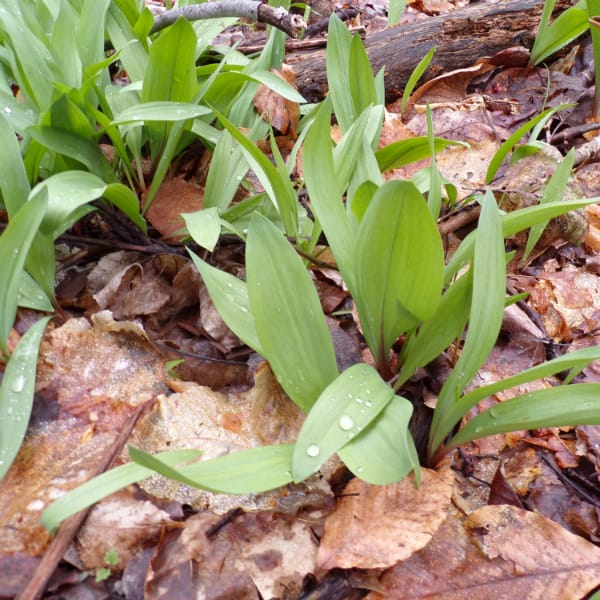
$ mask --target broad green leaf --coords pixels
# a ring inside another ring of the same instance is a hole
[[[406,0],[390,0],[388,8],[388,25],[391,26],[397,25],[404,11],[406,4]]]
[[[116,51],[120,53],[120,59],[131,81],[142,81],[147,67],[148,59],[148,54],[144,46],[137,36],[133,29],[137,16],[130,21],[126,16],[128,11],[125,7],[126,3],[121,0],[116,0],[110,3],[106,19],[106,32],[108,37]],[[139,17],[139,11],[134,7],[135,11]]]
[[[354,236],[342,201],[340,187],[342,183],[339,179],[335,170],[330,132],[331,104],[327,99],[319,109],[307,135],[303,153],[303,164],[305,183],[312,209],[324,231],[328,242],[335,256],[339,268],[349,289],[354,290]]]
[[[117,177],[110,164],[95,141],[67,131],[43,126],[35,126],[28,129],[27,133],[41,144],[53,152],[72,158],[83,164],[93,173],[107,182],[117,182]]]
[[[161,32],[150,48],[148,67],[144,77],[141,96],[144,103],[158,101],[191,102],[197,91],[194,55],[196,44],[196,36],[192,26],[188,20],[180,18],[170,27]]]
[[[322,392],[339,374],[332,342],[315,287],[301,260],[279,230],[264,217],[256,215],[251,222],[247,239],[246,256],[248,294],[261,348],[283,388],[293,401],[304,410],[308,411]]]
[[[600,201],[600,197],[594,197],[580,200],[567,200],[556,203],[550,203],[532,206],[509,213],[501,216],[502,233],[505,238],[518,232],[529,228],[536,224],[555,217]],[[472,232],[463,240],[446,267],[445,280],[448,281],[471,259],[474,245],[476,232]]]
[[[50,38],[50,50],[56,62],[57,68],[61,75],[62,82],[71,88],[77,89],[81,87],[83,70],[76,37],[74,33],[77,27],[79,17],[68,3],[63,3],[62,9],[59,11],[52,34]],[[94,23],[94,26],[98,32],[98,23]]]
[[[229,206],[243,178],[248,170],[248,165],[243,155],[241,147],[233,144],[233,138],[227,130],[223,130],[214,149],[204,192],[204,208],[218,207],[222,212]]]
[[[79,53],[84,69],[104,59],[105,25],[107,12],[112,0],[85,0],[81,8],[76,36]]]
[[[505,265],[505,250],[499,213],[493,193],[488,190],[485,195],[476,234],[475,249],[472,268],[473,276],[473,290],[470,307],[468,330],[460,356],[451,374],[443,386],[438,398],[430,432],[430,456],[433,454],[463,415],[458,403],[458,399],[477,371],[485,361],[495,344],[500,330],[505,303],[506,270]]]
[[[4,355],[8,356],[7,340],[16,315],[21,276],[29,249],[35,236],[46,211],[47,203],[47,195],[44,193],[37,196],[23,205],[9,222],[5,230],[0,236],[0,254],[4,259],[0,272],[0,349]]]
[[[444,265],[442,242],[436,223],[431,216],[424,199],[412,182],[404,181],[389,181],[376,192],[361,222],[355,249],[355,261],[356,285],[355,298],[365,338],[379,365],[386,365],[388,351],[399,335],[414,328],[421,322],[431,317],[435,310],[441,297]]]
[[[2,160],[0,164],[0,191],[10,219],[26,201],[30,190],[30,186],[24,166],[19,145],[15,133],[3,111],[0,111],[0,145],[3,149]]]
[[[188,103],[192,101],[198,90],[198,85],[195,72],[195,57],[196,37],[193,27],[186,19],[180,18],[172,26],[161,32],[150,48],[148,65],[143,81],[141,97],[143,103],[159,101],[164,101]],[[172,127],[170,123],[166,122],[159,123],[150,122],[145,125],[150,137],[150,150],[153,161],[157,160],[165,145]]]
[[[221,223],[218,209],[215,207],[202,209],[192,213],[181,213],[181,216],[184,220],[189,233],[196,243],[212,252],[218,241],[221,230]]]
[[[269,88],[287,100],[299,103],[305,103],[306,101],[302,95],[292,86],[280,77],[269,71],[263,70],[254,70],[251,74],[242,73],[238,73],[237,76],[245,78],[249,81],[254,81],[262,84]]]
[[[485,182],[490,183],[494,178],[498,170],[508,155],[520,140],[539,123],[548,120],[556,113],[573,105],[571,104],[560,104],[562,105],[547,109],[530,120],[516,130],[499,148],[490,162],[486,174]]]
[[[250,305],[248,297],[247,284],[230,274],[209,265],[203,261],[192,251],[187,250],[200,273],[215,306],[223,319],[229,327],[242,341],[259,354],[264,356],[258,336],[254,319],[250,312]]]
[[[531,51],[530,62],[537,65],[554,53],[564,48],[588,29],[588,16],[585,6],[585,2],[580,2],[575,6],[571,7],[564,11],[548,27],[548,20],[552,13],[554,1],[545,0],[544,9],[544,14]]]
[[[31,326],[18,343],[6,365],[0,388],[0,480],[4,477],[14,460],[21,445],[27,429],[32,408],[35,382],[35,376],[39,345],[44,329],[50,318],[46,317],[41,319]]]
[[[400,396],[394,396],[374,421],[369,424],[360,434],[338,451],[340,457],[351,471],[358,477],[366,482],[378,485],[387,485],[401,480],[409,473],[414,470],[418,486],[420,479],[419,461],[414,442],[408,428],[413,409],[412,403]]]
[[[448,449],[454,448],[466,442],[486,436],[504,432],[551,427],[585,425],[585,424],[596,425],[600,422],[600,384],[587,383],[559,386],[535,391],[497,404],[470,420],[450,441]]]
[[[170,478],[201,489],[228,494],[242,494],[259,493],[280,487],[292,481],[291,471],[293,444],[282,444],[279,445],[259,447],[236,452],[216,458],[176,468],[164,464],[162,460],[130,446],[129,450],[132,460]]]
[[[146,233],[146,222],[140,213],[139,200],[134,191],[130,188],[120,183],[110,183],[101,195],[120,210],[143,232]]]
[[[364,363],[354,365],[342,373],[325,388],[309,412],[298,436],[293,455],[293,475],[296,482],[302,481],[317,471],[323,463],[355,437],[373,421],[394,396],[394,392],[373,367]]]
[[[32,198],[42,190],[46,190],[48,195],[48,206],[40,228],[41,232],[56,236],[61,234],[73,224],[73,214],[86,204],[102,196],[108,186],[101,179],[90,173],[76,170],[63,172],[53,175],[36,186],[31,193]]]
[[[349,80],[350,82],[350,92],[354,105],[355,114],[358,116],[366,109],[371,106],[377,104],[377,93],[375,88],[374,75],[371,65],[360,36],[354,35],[351,40],[349,58],[349,71],[352,75]]]
[[[574,162],[575,152],[573,148],[557,166],[549,181],[545,186],[540,204],[544,204],[561,201],[566,188],[568,184]],[[547,225],[548,221],[544,221],[533,226],[530,230],[521,264],[524,265],[528,257],[538,241]]]
[[[351,79],[352,75],[349,70],[349,59],[352,36],[341,20],[334,14],[330,17],[327,41],[326,65],[329,95],[331,99],[336,117],[343,133],[349,129],[359,115],[355,112],[355,107],[352,95],[348,92],[351,88]]]
[[[54,237],[50,234],[38,230],[29,249],[25,265],[25,269],[32,277],[41,289],[52,302],[56,302],[54,293],[56,277],[56,265]]]
[[[4,6],[0,6],[0,36],[3,40],[3,44],[10,50],[13,73],[21,92],[40,112],[46,110],[49,106],[51,101],[54,81],[60,80],[55,63],[49,50],[40,39],[13,14]]]
[[[464,414],[480,401],[501,391],[568,370],[580,371],[594,361],[600,359],[600,346],[593,346],[571,352],[549,361],[544,362],[512,376],[489,385],[477,388],[464,395],[459,402],[460,408]]]
[[[221,114],[216,112],[217,118],[234,139],[240,144],[246,160],[256,175],[271,200],[278,210],[282,220],[287,235],[295,238],[298,234],[298,222],[297,199],[294,187],[286,171],[278,169],[256,145]]]
[[[429,141],[427,136],[416,136],[418,137],[409,138],[388,144],[376,152],[376,156],[378,164],[382,172],[386,172],[424,159],[431,156]],[[459,142],[436,137],[434,140],[434,146],[436,153],[450,145],[457,144]]]
[[[54,309],[47,296],[36,282],[26,271],[22,271],[19,292],[19,306],[35,310],[49,312],[53,311]]]
[[[62,521],[76,513],[87,508],[93,504],[129,485],[143,480],[156,474],[153,470],[132,462],[112,469],[90,480],[69,492],[51,504],[41,515],[41,523],[51,533],[55,532]],[[171,466],[197,459],[202,453],[197,450],[186,449],[182,450],[166,451],[154,457]]]
[[[407,107],[411,95],[415,88],[417,83],[428,67],[437,49],[436,47],[432,47],[413,70],[407,82],[402,96],[401,105],[401,113],[404,113]]]
[[[177,121],[186,120],[209,114],[213,111],[207,107],[190,103],[163,101],[157,101],[138,104],[121,111],[111,124],[116,125],[121,125],[129,123],[139,123],[157,121]]]
[[[451,285],[443,295],[433,315],[422,324],[417,333],[411,336],[403,348],[400,358],[402,366],[399,376],[395,383],[393,388],[398,389],[412,377],[418,368],[423,367],[440,355],[452,342],[460,337],[466,325],[469,315],[471,299],[471,291],[472,277],[467,273]]]

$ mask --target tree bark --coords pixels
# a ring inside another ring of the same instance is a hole
[[[543,0],[505,0],[494,4],[477,2],[448,14],[429,18],[406,25],[400,25],[367,36],[364,44],[374,71],[385,68],[386,93],[388,101],[400,96],[410,75],[419,62],[433,45],[438,49],[423,79],[428,80],[446,71],[471,65],[479,58],[493,55],[501,50],[514,46],[531,47],[535,38],[543,6]],[[296,72],[298,89],[308,101],[320,101],[327,92],[325,48],[318,49],[295,50],[287,55],[286,62],[292,66]],[[568,0],[557,0],[555,8],[555,14],[571,6],[572,2]]]

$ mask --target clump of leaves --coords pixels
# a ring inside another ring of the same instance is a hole
[[[412,180],[383,182],[381,171],[448,144],[444,140],[428,139],[397,144],[376,151],[383,114],[383,74],[373,75],[359,37],[352,37],[335,17],[329,28],[327,68],[330,96],[304,118],[303,168],[306,188],[316,220],[311,241],[297,242],[308,251],[322,229],[357,307],[365,339],[375,359],[375,367],[361,362],[339,373],[330,336],[312,280],[299,256],[285,236],[296,238],[297,222],[283,219],[290,202],[286,170],[275,171],[226,123],[227,130],[241,145],[282,217],[278,224],[257,213],[251,217],[247,233],[246,282],[217,269],[191,254],[218,310],[235,334],[268,361],[285,392],[308,415],[295,444],[262,447],[187,465],[201,454],[195,451],[174,451],[152,456],[130,447],[131,463],[108,472],[55,502],[43,515],[43,523],[52,530],[61,519],[125,485],[156,472],[193,486],[226,493],[254,493],[306,479],[336,452],[355,476],[379,485],[398,481],[412,471],[419,475],[418,457],[408,426],[414,406],[401,393],[402,386],[420,369],[457,342],[461,354],[440,392],[429,436],[428,455],[432,464],[454,447],[482,436],[524,428],[598,422],[600,412],[592,400],[600,391],[598,385],[569,385],[575,373],[600,355],[598,348],[580,350],[491,385],[466,391],[496,342],[507,301],[504,238],[595,200],[552,201],[501,216],[490,190],[477,197],[482,207],[478,228],[465,239],[446,266],[436,220],[440,205],[431,180],[427,199]],[[499,391],[570,369],[564,385],[516,397],[479,414],[456,434],[455,429],[462,417],[480,400]],[[330,137],[330,121],[333,111],[343,133],[337,146]],[[399,355],[390,361],[392,347],[401,335],[405,341]]]

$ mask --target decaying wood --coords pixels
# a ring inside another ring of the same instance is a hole
[[[364,44],[375,73],[385,66],[386,92],[389,100],[400,95],[412,71],[433,45],[437,48],[437,52],[423,80],[429,79],[446,71],[471,65],[478,58],[493,55],[501,50],[514,46],[531,47],[538,27],[543,5],[543,0],[510,0],[492,4],[477,2],[455,12],[392,28],[366,36]],[[308,101],[319,101],[326,93],[325,49],[296,50],[288,55],[286,60],[296,71],[298,88]],[[568,0],[557,0],[554,13],[564,10],[573,4]]]

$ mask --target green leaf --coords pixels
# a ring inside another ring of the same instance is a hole
[[[196,35],[192,26],[186,19],[180,18],[172,26],[161,32],[150,48],[149,57],[147,68],[143,81],[141,97],[143,103],[162,101],[189,103],[193,100],[198,90],[198,86],[195,70],[195,59]],[[165,145],[172,125],[168,122],[152,123],[145,125],[150,137],[150,150],[153,161],[157,160]]]
[[[488,356],[495,344],[500,330],[505,303],[506,270],[504,244],[498,209],[492,192],[488,190],[485,195],[476,235],[475,250],[472,268],[473,272],[473,289],[467,335],[459,358],[451,374],[440,392],[430,431],[430,457],[439,446],[464,414],[458,402],[459,397]]]
[[[423,197],[411,181],[390,181],[381,187],[374,196],[361,222],[355,249],[356,279],[355,299],[365,337],[379,365],[386,365],[388,351],[400,334],[414,328],[421,322],[432,316],[441,298],[444,266],[443,249],[440,234]]]
[[[561,13],[548,28],[548,20],[552,13],[554,3],[547,0],[544,5],[544,14],[539,27],[534,44],[531,51],[530,60],[532,64],[538,64],[557,51],[565,47],[582,34],[589,28],[587,12],[585,8],[585,2],[580,2],[575,6],[569,8]]]
[[[361,39],[359,35],[353,35],[350,43],[349,64],[349,70],[352,75],[349,79],[350,83],[350,92],[354,105],[355,114],[358,116],[366,109],[371,106],[377,104],[377,93],[375,87],[374,76],[370,62]]]
[[[28,129],[27,133],[41,144],[53,152],[75,159],[87,167],[90,172],[108,182],[116,182],[117,178],[110,164],[95,141],[67,131],[43,126],[35,126]]]
[[[411,95],[417,83],[429,66],[437,49],[436,47],[432,47],[413,70],[407,82],[402,96],[401,105],[401,113],[404,113],[407,107]]]
[[[9,121],[0,110],[0,145],[3,149],[2,160],[0,163],[0,190],[4,204],[8,213],[10,219],[26,201],[30,190],[30,186],[24,166],[19,145],[14,131]]]
[[[189,233],[196,243],[212,252],[218,241],[221,230],[221,223],[217,207],[212,207],[197,211],[193,213],[181,213],[181,216],[184,220]]]
[[[420,479],[419,461],[414,442],[408,428],[413,409],[412,403],[400,396],[394,396],[374,421],[369,424],[360,434],[338,451],[340,457],[351,471],[358,477],[366,482],[378,485],[387,485],[401,480],[409,473],[414,470],[418,486]]]
[[[349,70],[349,60],[352,37],[345,25],[336,15],[332,14],[329,21],[327,41],[326,65],[329,95],[333,105],[334,111],[342,132],[346,132],[356,120],[357,115],[352,95],[348,92],[351,88],[351,74]]]
[[[293,444],[278,445],[253,448],[236,452],[210,460],[201,461],[177,468],[167,465],[160,459],[129,446],[131,459],[168,477],[194,487],[220,493],[237,494],[259,493],[280,487],[292,481],[291,467]]]
[[[469,315],[471,300],[472,278],[470,273],[464,275],[450,286],[443,295],[433,315],[422,324],[417,333],[411,336],[403,348],[400,358],[402,366],[399,376],[395,383],[393,388],[398,389],[412,377],[418,368],[423,367],[440,355],[452,342],[460,337],[466,325]]]
[[[26,271],[22,271],[19,292],[19,306],[35,310],[49,312],[53,311],[54,309],[47,296],[36,282]]]
[[[256,215],[251,222],[247,240],[246,255],[248,290],[251,310],[262,349],[281,385],[293,401],[305,411],[309,410],[324,389],[338,374],[335,355],[330,335],[314,285],[301,260],[275,226],[262,216]]]
[[[8,357],[7,340],[16,315],[21,277],[27,255],[35,235],[44,216],[47,205],[47,194],[40,194],[23,205],[13,217],[0,237],[0,256],[5,258],[0,271],[0,350]]]
[[[44,317],[31,326],[18,343],[5,368],[0,389],[0,480],[4,477],[14,460],[22,443],[29,421],[33,401],[36,366],[40,341],[50,317]]]
[[[428,136],[416,136],[418,137],[409,138],[388,144],[376,152],[376,156],[379,167],[383,173],[393,169],[399,168],[408,164],[420,161],[431,156]],[[436,153],[450,145],[457,144],[459,142],[436,137],[434,140],[434,146]]]
[[[73,215],[86,204],[102,196],[108,186],[101,179],[88,172],[72,170],[63,172],[53,175],[36,186],[31,193],[32,198],[43,190],[47,190],[48,200],[48,206],[40,230],[55,237],[61,234],[73,224]]]
[[[113,125],[121,125],[129,123],[138,123],[158,121],[161,122],[180,121],[194,118],[212,113],[211,109],[205,106],[181,102],[159,101],[138,104],[130,107],[122,111],[118,115],[111,123]]]
[[[250,312],[250,306],[247,287],[246,283],[230,274],[209,265],[198,257],[195,253],[188,249],[188,252],[199,271],[215,306],[223,319],[238,338],[259,354],[264,356],[258,336],[254,319]]]
[[[303,165],[306,188],[311,202],[312,209],[323,229],[344,279],[350,290],[354,289],[354,236],[342,202],[340,186],[345,182],[340,180],[335,169],[330,133],[331,103],[326,99],[319,109],[307,135],[303,153]]]
[[[589,424],[597,425],[600,421],[600,406],[598,400],[600,396],[600,384],[585,383],[553,387],[528,393],[497,404],[470,420],[450,441],[448,449],[452,449],[466,442],[486,436],[504,432],[551,427],[584,425]]]
[[[146,233],[146,222],[140,213],[138,197],[132,189],[120,183],[113,183],[108,185],[102,194],[103,197],[120,210],[143,232]]]
[[[485,182],[490,183],[494,178],[498,170],[510,152],[523,137],[539,123],[548,120],[556,113],[573,105],[571,104],[560,104],[562,105],[547,109],[530,120],[516,130],[499,148],[490,162],[486,174]]]
[[[575,157],[575,152],[573,148],[557,166],[549,181],[545,186],[540,204],[544,204],[561,201],[571,175],[571,170],[573,166]],[[526,262],[528,257],[538,241],[547,225],[548,221],[543,221],[533,226],[530,230],[521,264],[522,267]]]
[[[388,24],[390,27],[396,25],[399,21],[404,11],[406,4],[406,0],[390,0],[388,8]]]
[[[293,457],[293,471],[294,481],[300,482],[319,470],[323,463],[355,437],[373,421],[394,396],[394,392],[373,367],[364,363],[354,365],[342,373],[325,388],[311,409],[298,436]]]
[[[298,219],[296,191],[286,171],[277,168],[258,147],[228,121],[224,116],[217,112],[216,116],[225,128],[240,145],[247,162],[254,171],[269,197],[279,212],[287,235],[291,237],[296,237],[298,233]]]
[[[502,233],[505,238],[541,222],[600,201],[600,197],[594,197],[580,200],[567,200],[555,203],[540,204],[515,211],[501,216]],[[448,281],[471,259],[474,245],[476,232],[472,232],[464,239],[446,267],[445,280]]]
[[[55,532],[61,522],[67,518],[125,487],[132,484],[143,480],[155,474],[153,470],[134,463],[128,463],[112,469],[90,480],[64,495],[50,505],[41,515],[41,523],[51,533]],[[187,449],[163,452],[154,457],[171,466],[196,459],[203,453],[197,450]]]

